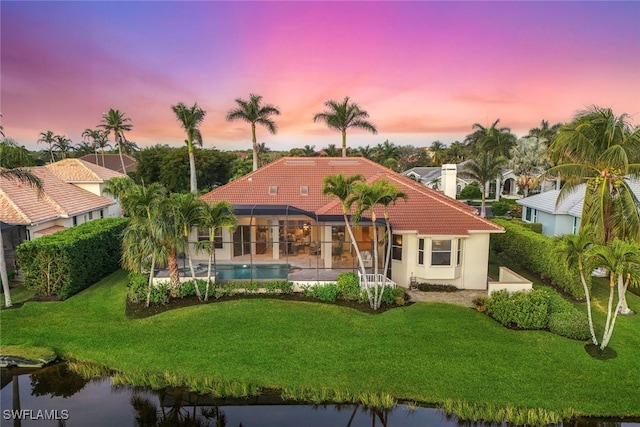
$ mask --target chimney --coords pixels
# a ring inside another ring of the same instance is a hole
[[[442,189],[445,195],[454,199],[456,198],[457,182],[457,164],[443,164],[442,166],[441,181]]]

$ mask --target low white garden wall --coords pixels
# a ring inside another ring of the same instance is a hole
[[[487,288],[489,296],[494,292],[501,290],[506,290],[510,293],[521,291],[531,291],[532,287],[532,282],[514,272],[506,267],[499,267],[499,277],[498,281],[489,281]]]

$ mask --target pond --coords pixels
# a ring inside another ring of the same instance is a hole
[[[351,404],[335,404],[317,405],[306,403],[283,401],[278,395],[265,395],[244,399],[223,399],[189,393],[178,388],[153,391],[147,388],[124,386],[112,386],[108,378],[87,380],[68,370],[64,362],[38,370],[1,369],[2,387],[0,399],[2,407],[1,426],[68,426],[123,426],[222,426],[233,427],[274,426],[285,427],[344,426],[349,427],[372,426],[480,426],[484,424],[459,422],[454,418],[448,418],[439,409],[399,405],[390,410],[377,410]],[[640,426],[640,423],[624,422],[617,420],[573,420],[566,424],[573,427]],[[21,414],[21,420],[14,419],[17,414]]]

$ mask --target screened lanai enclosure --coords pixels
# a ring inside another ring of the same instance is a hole
[[[359,267],[356,252],[341,216],[324,217],[299,210],[290,206],[253,206],[241,207],[235,206],[235,212],[239,222],[233,234],[221,229],[216,230],[215,244],[216,252],[216,279],[221,280],[257,280],[286,279],[292,281],[334,281],[340,273],[358,271]],[[371,222],[363,222],[357,226],[352,227],[355,241],[364,261],[368,273],[373,273],[374,245],[374,234]],[[382,273],[385,250],[385,224],[378,224],[379,273]],[[207,252],[199,252],[193,256],[201,271],[206,270]],[[209,240],[208,230],[201,230],[198,234],[198,240]]]

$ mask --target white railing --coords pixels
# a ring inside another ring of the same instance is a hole
[[[361,288],[364,288],[365,284],[365,277],[367,282],[370,286],[376,282],[376,274],[367,274],[363,276],[359,271],[358,273]],[[382,274],[377,274],[377,283],[383,286],[388,286],[392,288],[396,288],[396,283]]]

